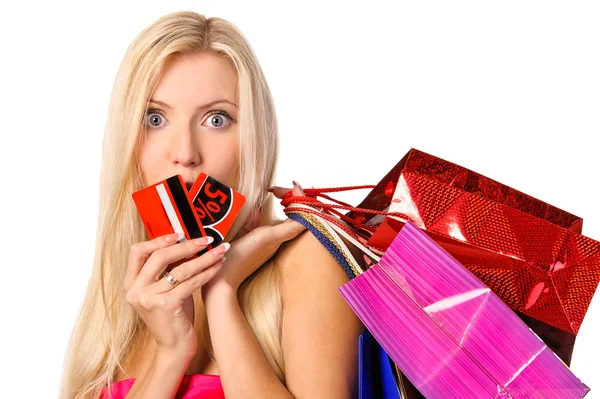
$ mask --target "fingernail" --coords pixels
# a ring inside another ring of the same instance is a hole
[[[295,181],[293,181],[293,184],[302,190],[302,187]]]
[[[166,241],[169,242],[179,241],[184,238],[185,238],[185,235],[181,233],[173,233],[165,237]]]
[[[230,247],[230,243],[226,243],[223,243],[214,249],[214,250],[217,255],[221,255],[225,253]]]
[[[198,245],[207,245],[213,242],[214,240],[215,239],[211,236],[206,236],[194,240],[194,243]]]

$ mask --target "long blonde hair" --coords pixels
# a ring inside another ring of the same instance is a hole
[[[148,238],[130,194],[144,187],[138,160],[145,112],[164,65],[169,56],[202,51],[209,51],[229,59],[236,68],[238,75],[240,166],[236,189],[246,196],[246,204],[226,238],[229,242],[257,225],[278,223],[273,211],[273,201],[266,189],[273,184],[278,155],[278,129],[271,93],[253,50],[241,32],[232,23],[216,17],[208,18],[192,11],[180,11],[163,16],[141,32],[129,46],[119,69],[112,89],[102,151],[99,211],[93,267],[86,294],[71,336],[65,358],[60,394],[60,398],[99,398],[102,388],[113,383],[122,362],[127,356],[139,353],[147,329],[137,314],[125,300],[123,284],[130,245]],[[270,260],[249,277],[238,290],[241,308],[257,338],[269,363],[281,381],[285,383],[281,346],[281,303],[278,272]],[[206,327],[203,335],[209,355],[214,361],[214,353]]]

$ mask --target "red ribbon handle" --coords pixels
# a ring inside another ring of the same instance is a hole
[[[303,189],[305,196],[293,196],[291,190],[284,194],[280,204],[284,207],[284,212],[295,209],[287,206],[290,204],[295,203],[308,205],[320,209],[323,214],[334,214],[340,218],[357,227],[365,230],[371,233],[375,231],[374,227],[365,225],[366,218],[363,214],[405,217],[407,216],[397,212],[387,212],[364,208],[357,208],[322,193],[337,192],[368,188],[373,189],[377,185],[364,185],[360,186],[353,186],[326,188],[315,188]],[[351,218],[336,210],[339,209],[360,213],[357,217]],[[391,187],[389,183],[385,190],[385,194],[391,198],[395,187]],[[337,204],[324,203],[315,197],[321,197],[336,203]]]

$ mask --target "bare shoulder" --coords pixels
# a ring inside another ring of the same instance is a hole
[[[276,259],[277,264],[283,278],[283,283],[290,283],[294,281],[294,277],[298,277],[302,275],[316,275],[327,274],[338,282],[340,286],[349,281],[349,279],[342,267],[329,252],[310,231],[306,230],[295,238],[283,244],[277,254]],[[362,261],[355,247],[347,245],[361,265]]]
[[[333,398],[348,398],[356,395],[358,359],[358,337],[365,330],[363,325],[341,295],[338,289],[350,280],[342,268],[329,252],[310,231],[306,231],[282,246],[276,257],[277,266],[280,270],[283,305],[282,347],[284,357],[286,384],[291,393],[296,397]]]

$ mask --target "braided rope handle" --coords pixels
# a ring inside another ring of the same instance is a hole
[[[374,256],[380,257],[385,252],[383,248],[371,247],[367,248],[367,242],[375,231],[377,226],[365,225],[366,220],[364,214],[396,217],[402,221],[410,220],[410,217],[400,212],[392,212],[380,211],[372,209],[355,207],[324,194],[325,193],[337,192],[361,189],[374,189],[377,185],[362,185],[360,186],[353,186],[326,188],[312,188],[304,189],[304,196],[294,196],[290,190],[282,196],[281,204],[284,208],[286,214],[290,209],[290,204],[300,204],[305,205],[304,211],[329,222],[330,226],[336,226],[338,231],[344,231],[344,237],[354,244],[366,254],[374,260]],[[395,184],[390,181],[385,189],[385,195],[391,199],[395,190]],[[346,210],[353,212],[359,213],[359,216],[352,218],[339,212],[337,209]],[[338,204],[324,203],[315,197],[321,197],[334,202]]]
[[[377,185],[362,185],[360,186],[352,186],[329,188],[315,188],[303,189],[305,196],[293,196],[291,190],[282,197],[281,205],[285,207],[291,203],[305,204],[320,209],[322,213],[330,215],[332,214],[361,230],[364,230],[371,234],[376,230],[372,227],[365,224],[365,217],[361,215],[353,219],[339,212],[337,209],[364,214],[387,216],[397,217],[406,220],[408,216],[400,212],[388,212],[365,208],[354,207],[346,203],[322,193],[331,192],[337,192],[368,188],[373,189]],[[386,187],[385,195],[392,198],[395,186]],[[337,204],[324,203],[315,197],[321,197],[336,203]]]
[[[358,264],[351,252],[340,236],[342,236],[369,257],[373,262],[377,263],[383,254],[377,254],[363,243],[359,241],[358,236],[346,225],[341,221],[330,215],[324,214],[322,212],[311,207],[300,203],[294,203],[289,205],[284,211],[289,212],[293,211],[312,215],[315,218],[325,227],[330,235],[335,241],[346,256],[353,264],[354,270],[358,270],[358,274],[362,274],[363,270]]]

